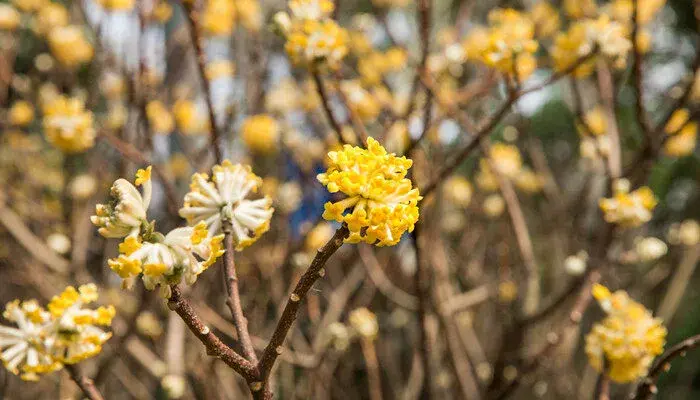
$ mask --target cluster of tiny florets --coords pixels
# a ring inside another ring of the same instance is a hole
[[[45,309],[35,300],[20,301],[16,299],[6,305],[3,316],[7,321],[14,323],[16,327],[0,325],[0,359],[11,373],[18,375],[25,380],[38,380],[39,376],[61,369],[65,364],[74,364],[97,354],[101,351],[103,344],[111,337],[111,333],[105,331],[103,327],[109,327],[115,314],[114,306],[101,307],[90,309],[84,307],[98,299],[97,287],[93,284],[87,284],[76,289],[70,286],[50,301]]]
[[[657,204],[657,201],[652,190],[648,187],[644,186],[630,192],[629,183],[626,179],[619,179],[614,186],[613,198],[604,198],[600,200],[599,205],[604,214],[604,218],[606,222],[617,224],[623,227],[636,227],[651,220],[653,210]]]
[[[418,202],[421,198],[418,189],[412,187],[412,183],[406,176],[413,162],[409,159],[390,154],[375,140],[369,137],[366,149],[345,144],[342,150],[330,152],[328,156],[330,162],[327,172],[318,175],[318,179],[332,193],[341,192],[349,197],[339,201],[326,203],[323,217],[328,220],[333,220],[347,224],[350,234],[346,241],[350,243],[364,242],[380,246],[393,245],[399,242],[404,232],[413,230],[419,216]]]
[[[650,311],[642,305],[631,299],[627,293],[621,290],[612,293],[604,286],[597,284],[593,289],[593,295],[607,315],[603,320],[595,324],[587,336],[585,349],[591,365],[598,371],[603,371],[604,365],[607,375],[614,381],[622,383],[633,381],[646,375],[648,369],[655,356],[662,354],[667,332],[660,319],[653,317]]]
[[[249,194],[257,192],[263,180],[253,173],[250,167],[225,160],[221,164],[213,167],[211,179],[207,174],[197,173],[192,176],[190,187],[190,192],[186,194],[184,206],[180,211],[180,215],[187,220],[189,225],[194,225],[203,222],[211,234],[221,233],[225,222],[230,222],[235,246],[237,250],[241,250],[255,242],[270,226],[270,220],[274,211],[271,198],[267,196],[257,199],[248,199]]]

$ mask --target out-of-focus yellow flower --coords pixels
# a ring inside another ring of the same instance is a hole
[[[356,309],[350,312],[349,317],[349,323],[353,328],[363,339],[370,340],[374,340],[378,334],[379,328],[376,315],[368,309],[363,307],[363,308]]]
[[[668,235],[673,237],[674,242],[688,246],[693,246],[700,243],[700,222],[690,219],[689,219],[682,222],[677,228],[677,232],[673,235]]]
[[[474,30],[467,38],[465,44],[466,53],[469,58],[474,58],[500,71],[514,76],[520,81],[525,79],[536,69],[536,61],[534,54],[538,48],[538,43],[534,39],[535,25],[529,16],[513,9],[496,9],[489,13],[490,28],[486,31]]]
[[[486,159],[480,159],[480,168],[477,174],[475,179],[477,184],[480,189],[491,192],[497,190],[499,187],[499,183],[496,176],[493,172],[490,165],[489,161]]]
[[[464,176],[452,176],[446,180],[442,187],[447,200],[460,207],[465,208],[470,204],[473,193],[473,189],[471,184]]]
[[[149,311],[144,311],[139,314],[136,319],[136,326],[139,332],[144,335],[151,338],[157,338],[163,335],[164,330],[162,325],[156,315]]]
[[[60,3],[49,2],[38,11],[34,28],[38,34],[44,35],[50,32],[54,28],[67,26],[69,23],[69,17],[68,10]]]
[[[651,220],[653,210],[658,203],[652,191],[649,187],[644,186],[630,192],[630,183],[625,179],[618,179],[614,185],[614,193],[612,198],[604,198],[600,200],[599,205],[604,214],[605,222],[617,224],[623,227],[636,227]]]
[[[595,0],[564,0],[563,5],[564,10],[567,15],[573,19],[579,19],[585,17],[590,17],[596,15],[597,11]]]
[[[112,11],[122,11],[131,10],[134,6],[136,0],[98,0],[98,2],[101,6],[107,10]]]
[[[549,3],[545,1],[539,1],[530,11],[530,16],[535,25],[537,36],[542,37],[550,37],[559,30],[561,22],[558,11]]]
[[[587,267],[588,255],[586,251],[581,250],[577,254],[568,256],[564,261],[564,267],[566,272],[570,275],[574,276],[578,276],[582,275],[585,271]]]
[[[544,186],[544,179],[539,175],[533,171],[529,168],[524,167],[520,170],[515,178],[515,183],[516,187],[526,193],[533,194],[541,192]]]
[[[505,208],[505,202],[503,198],[498,194],[491,194],[484,199],[483,206],[483,210],[487,217],[492,218],[496,218],[500,216],[504,212]]]
[[[608,128],[608,122],[607,117],[604,111],[601,106],[597,106],[587,112],[583,117],[586,124],[586,126],[592,135],[598,136],[602,135],[606,133]]]
[[[676,134],[669,137],[664,144],[664,153],[673,157],[683,157],[693,153],[697,143],[697,122],[690,122],[681,128]]]
[[[689,121],[690,115],[689,110],[684,108],[674,111],[666,125],[664,129],[667,134],[673,134],[677,132]]]
[[[346,223],[350,232],[349,236],[345,241],[349,243],[364,242],[381,246],[394,245],[399,242],[403,233],[412,231],[419,215],[418,202],[421,198],[418,189],[414,188],[406,175],[412,164],[411,160],[390,154],[373,138],[367,138],[367,149],[345,145],[342,150],[329,152],[328,157],[330,161],[328,170],[316,177],[332,193],[341,192],[347,195],[345,199],[335,202],[327,202],[324,207],[323,219]],[[350,213],[343,213],[350,208]]]
[[[5,31],[14,31],[20,25],[21,19],[19,12],[15,8],[8,4],[2,3],[0,6],[0,30]]]
[[[298,65],[314,69],[320,67],[327,67],[335,70],[348,52],[348,32],[332,20],[299,20],[293,22],[286,33],[287,41],[285,47],[287,53],[293,62]]]
[[[398,71],[405,67],[407,59],[407,53],[402,49],[394,47],[383,53],[375,51],[368,52],[361,57],[358,61],[358,71],[361,77],[363,84],[370,86],[378,85],[382,83],[382,78],[388,73]],[[353,42],[352,47],[356,46]]]
[[[242,138],[247,147],[253,152],[261,154],[269,154],[275,151],[278,147],[279,133],[280,130],[277,121],[269,115],[265,114],[261,114],[248,117],[243,123],[241,130],[242,134]]]
[[[244,28],[250,31],[255,32],[259,31],[263,23],[263,17],[258,0],[235,0],[236,12],[238,20]]]
[[[168,134],[173,131],[175,124],[173,116],[170,113],[167,107],[161,102],[157,100],[152,100],[146,106],[146,113],[150,127],[156,134]]]
[[[505,303],[509,303],[513,301],[517,298],[518,292],[518,288],[517,283],[511,280],[507,280],[499,283],[498,288],[498,298],[500,302]]]
[[[173,106],[173,114],[178,128],[184,135],[191,135],[206,134],[209,130],[209,121],[207,116],[198,108],[196,104],[189,100],[177,100]]]
[[[235,67],[234,63],[228,60],[219,60],[207,64],[205,70],[205,74],[208,80],[212,81],[224,77],[232,77],[235,73]]]
[[[307,235],[305,243],[305,247],[307,251],[315,251],[319,249],[329,241],[334,234],[334,230],[331,224],[327,222],[321,222],[314,227]]]
[[[71,195],[74,199],[81,200],[86,200],[91,196],[96,193],[97,187],[97,180],[92,175],[86,174],[81,174],[72,179],[69,185],[69,191]]]
[[[231,34],[235,25],[236,17],[236,7],[233,0],[207,0],[202,12],[201,21],[201,25],[204,32],[210,35],[227,35]]]
[[[645,24],[652,20],[658,11],[663,7],[667,0],[637,0],[637,19],[640,24]],[[633,7],[632,0],[614,0],[611,4],[611,13],[614,18],[624,22],[631,22]]]
[[[151,17],[156,21],[160,23],[164,23],[168,21],[171,17],[173,12],[172,7],[169,2],[170,1],[164,0],[159,0],[155,6],[153,7]]]
[[[12,2],[17,9],[23,12],[34,12],[38,11],[43,7],[50,1],[47,0],[12,0]]]
[[[112,100],[117,100],[123,97],[126,89],[126,84],[123,77],[117,73],[111,72],[107,72],[101,77],[99,85],[101,90],[107,99]]]
[[[81,27],[74,25],[58,27],[51,30],[48,37],[48,43],[52,53],[57,60],[66,67],[75,67],[91,60],[93,56],[93,46],[87,39],[84,32]]]
[[[44,132],[48,141],[56,147],[67,153],[76,153],[83,152],[90,148],[94,145],[95,133],[93,126],[93,116],[91,112],[86,110],[83,102],[76,98],[71,98],[61,95],[45,106],[43,112],[44,116],[43,121]]]
[[[15,126],[21,127],[25,127],[33,121],[34,117],[34,109],[29,102],[20,100],[12,104],[8,113],[8,118],[10,123]]]
[[[108,106],[108,110],[106,122],[106,126],[111,130],[118,130],[122,128],[125,124],[127,120],[128,116],[128,110],[125,104],[121,102],[114,102]]]
[[[650,311],[640,304],[630,298],[626,292],[620,290],[612,293],[604,286],[597,284],[592,289],[593,295],[607,315],[603,320],[595,324],[586,338],[585,350],[592,367],[601,373],[605,367],[605,371],[612,381],[622,383],[630,382],[645,376],[654,357],[662,353],[667,332],[660,319],[653,317]]]
[[[335,6],[332,0],[289,0],[288,5],[293,17],[301,19],[311,19],[316,20],[329,17],[334,10]]]
[[[299,107],[302,101],[302,97],[301,90],[293,79],[285,79],[269,90],[266,95],[265,102],[265,109],[266,109],[273,113],[281,113],[283,114]]]
[[[358,81],[353,80],[351,81],[346,80],[340,83],[340,90],[342,90],[348,101],[348,105],[357,115],[362,121],[372,121],[378,116],[381,110],[380,104],[376,100],[373,95],[363,88]]]
[[[240,251],[258,240],[261,235],[269,230],[271,218],[274,210],[271,206],[272,200],[268,197],[252,200],[246,199],[251,192],[256,192],[262,184],[262,180],[252,172],[250,167],[224,160],[223,164],[214,166],[211,180],[206,174],[197,173],[193,174],[190,190],[185,196],[184,205],[178,213],[192,226],[203,222],[212,234],[222,232],[222,226],[225,221],[229,221],[232,226],[232,233],[236,250]]]
[[[515,178],[520,171],[522,166],[522,161],[520,153],[516,146],[503,143],[494,143],[489,150],[489,157],[494,168],[502,175],[509,178]]]

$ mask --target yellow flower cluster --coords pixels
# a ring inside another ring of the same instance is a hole
[[[645,186],[630,192],[630,182],[624,179],[618,179],[614,185],[614,192],[612,198],[604,198],[600,200],[599,205],[604,214],[604,219],[609,223],[613,223],[623,227],[636,227],[651,220],[653,210],[658,203],[651,189]]]
[[[90,148],[94,145],[95,133],[93,126],[93,116],[91,112],[85,109],[85,105],[82,100],[75,98],[71,98],[61,95],[52,100],[51,102],[44,106],[43,113],[43,122],[44,132],[48,141],[56,147],[67,153],[76,153],[83,152]]]
[[[15,126],[21,127],[25,127],[33,121],[34,117],[34,110],[32,106],[29,102],[25,101],[18,101],[13,103],[8,113],[8,119],[11,124]]]
[[[513,9],[496,9],[489,13],[490,26],[486,30],[476,29],[466,39],[464,45],[467,54],[467,58],[477,60],[504,73],[508,74],[521,81],[529,77],[536,68],[537,62],[534,54],[538,48],[538,42],[534,40],[535,24],[529,16]]]
[[[614,382],[625,383],[630,382],[645,376],[654,357],[662,353],[667,332],[660,319],[652,317],[652,313],[642,305],[631,299],[626,292],[620,290],[612,293],[604,286],[596,284],[591,291],[605,313],[607,317],[594,325],[591,331],[586,337],[585,350],[591,365],[598,371],[603,371],[604,364],[608,375]]]
[[[290,0],[289,5],[291,16],[283,12],[275,14],[275,20],[279,29],[286,38],[285,50],[295,64],[313,69],[321,67],[336,69],[348,52],[349,33],[329,17],[335,6],[328,0]]]
[[[93,284],[80,286],[77,290],[69,286],[59,295],[53,297],[46,309],[40,306],[36,300],[21,301],[17,300],[7,303],[3,316],[7,320],[16,324],[17,328],[0,325],[0,358],[8,370],[14,374],[21,374],[22,379],[35,381],[42,375],[61,369],[64,364],[74,364],[99,353],[104,343],[111,337],[111,333],[104,331],[101,327],[110,327],[116,309],[112,306],[89,309],[84,306],[98,300],[97,287]]]
[[[21,21],[21,17],[19,13],[15,8],[8,4],[2,3],[0,6],[0,31],[14,31],[19,26]]]
[[[580,149],[581,157],[592,160],[596,160],[608,156],[610,149],[610,139],[607,134],[608,126],[608,118],[601,106],[596,106],[583,115],[583,120],[584,124],[577,124],[578,131],[581,136]]]
[[[252,31],[256,31],[260,29],[262,25],[262,16],[259,4],[257,0],[207,0],[201,17],[203,30],[206,34],[215,36],[220,35],[230,35],[238,22],[245,28]]]
[[[331,193],[342,192],[349,197],[339,201],[326,203],[323,218],[347,224],[350,234],[345,242],[352,243],[364,242],[381,246],[394,245],[399,242],[403,233],[412,231],[419,216],[418,201],[422,198],[406,176],[412,164],[411,160],[390,154],[373,138],[367,138],[367,149],[346,145],[341,150],[328,153],[329,169],[316,177]],[[344,214],[348,208],[353,208],[350,212]]]
[[[268,154],[272,153],[277,149],[280,130],[277,121],[269,115],[265,114],[261,114],[248,117],[242,124],[241,133],[243,141],[252,152],[262,154]]]
[[[504,178],[513,181],[517,187],[526,193],[532,194],[540,192],[544,185],[544,179],[529,168],[523,165],[522,157],[518,148],[514,145],[499,142],[491,145],[488,155],[489,158],[480,160],[480,169],[476,176],[476,183],[482,190],[491,191],[495,191],[499,189],[499,183],[497,177],[492,169],[493,168]],[[493,207],[497,209],[500,207]]]
[[[210,123],[208,117],[198,105],[189,100],[180,99],[176,101],[172,109],[176,124],[179,130],[186,135],[197,135],[209,132]]]
[[[564,71],[579,63],[572,74],[579,78],[587,77],[592,73],[596,63],[595,56],[588,57],[585,62],[579,62],[585,57],[596,52],[616,61],[616,66],[624,67],[627,54],[631,48],[628,28],[619,22],[611,19],[608,15],[604,14],[595,19],[584,19],[573,22],[567,31],[557,34],[551,53],[556,71]]]
[[[381,85],[382,79],[386,74],[399,71],[406,67],[407,59],[407,54],[405,50],[394,46],[385,52],[373,51],[363,55],[358,61],[358,70],[363,84],[369,86]]]
[[[233,239],[237,250],[239,251],[257,241],[262,234],[269,230],[271,217],[274,211],[271,207],[272,199],[268,196],[253,200],[246,199],[251,192],[255,193],[262,184],[262,180],[252,172],[250,166],[238,164],[232,164],[228,159],[220,164],[213,167],[211,180],[207,174],[199,173],[193,174],[190,186],[190,191],[185,195],[183,208],[180,209],[180,215],[187,220],[189,225],[197,225],[202,221],[212,234],[221,232],[225,222],[231,222]]]
[[[664,144],[664,153],[673,157],[682,157],[692,154],[697,143],[697,138],[698,124],[694,121],[690,121],[690,112],[686,109],[679,109],[673,113],[669,121],[665,127],[665,131],[668,136]]]
[[[359,81],[355,80],[345,80],[340,83],[340,89],[345,95],[348,101],[348,105],[356,114],[364,122],[375,120],[381,111],[381,105],[374,95],[363,88]]]
[[[93,56],[94,50],[92,45],[87,39],[84,32],[81,27],[74,25],[53,28],[48,37],[49,48],[56,59],[63,65],[70,68],[76,67],[91,60]]]
[[[99,0],[97,1],[104,9],[111,11],[124,11],[129,10],[133,8],[136,0]]]
[[[172,132],[175,126],[175,122],[173,117],[166,106],[161,101],[153,100],[146,105],[146,113],[149,124],[153,132],[160,134],[168,134]]]

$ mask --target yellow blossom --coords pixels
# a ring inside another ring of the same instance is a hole
[[[348,52],[348,32],[332,20],[299,20],[293,22],[286,33],[287,41],[285,47],[287,53],[295,64],[308,67],[314,69],[321,66],[326,66],[335,70]]]
[[[161,102],[157,100],[152,100],[146,106],[146,114],[151,128],[155,133],[164,134],[168,134],[173,131],[175,124],[173,116],[170,113],[167,107]]]
[[[201,20],[201,25],[204,32],[210,35],[227,35],[232,33],[235,24],[236,16],[236,8],[233,0],[207,0],[202,13]]]
[[[26,101],[15,101],[10,108],[8,115],[9,122],[15,126],[21,127],[25,127],[31,123],[34,118],[34,109],[30,103]]]
[[[278,147],[279,133],[280,130],[277,121],[269,115],[265,114],[260,114],[248,117],[243,123],[241,130],[242,139],[248,148],[253,152],[261,154],[269,154],[275,151]]]
[[[348,106],[354,111],[361,120],[366,121],[372,121],[378,116],[381,110],[380,104],[377,101],[372,94],[371,94],[362,87],[358,81],[350,80],[341,82],[340,86],[340,90],[344,92],[348,102]]]
[[[537,35],[541,37],[547,37],[551,36],[558,31],[561,23],[559,13],[551,4],[546,1],[540,1],[531,8],[530,12],[530,16],[534,23],[536,28]]]
[[[584,116],[584,120],[588,129],[592,135],[599,136],[604,134],[607,132],[608,124],[607,117],[604,111],[601,106],[597,106],[587,112]]]
[[[20,25],[21,19],[19,12],[15,8],[8,4],[2,3],[0,6],[0,31],[14,31]]]
[[[71,98],[64,96],[59,96],[44,107],[43,113],[44,115],[43,125],[45,134],[48,141],[61,150],[68,153],[76,153],[83,152],[90,148],[94,145],[95,133],[93,127],[93,117],[91,112],[86,110],[83,102],[76,98]]]
[[[50,2],[47,0],[12,0],[13,5],[19,10],[23,12],[34,12],[38,11],[43,7]]]
[[[697,122],[689,122],[674,135],[669,136],[664,144],[664,153],[673,157],[682,157],[687,156],[693,153],[697,142]]]
[[[674,134],[678,132],[689,120],[690,116],[689,110],[684,108],[674,111],[666,125],[664,129],[667,134]]]
[[[38,11],[36,19],[35,29],[39,34],[44,35],[52,31],[52,29],[59,27],[63,27],[69,24],[69,15],[66,7],[59,3],[49,2]]]
[[[623,179],[620,179],[614,183],[615,189],[612,198],[604,198],[600,200],[599,205],[604,214],[604,217],[607,222],[617,224],[623,227],[636,227],[651,220],[652,212],[656,205],[657,201],[651,189],[645,186],[630,192],[629,182]]]
[[[494,143],[489,150],[489,154],[493,167],[501,174],[509,178],[514,178],[519,172],[522,166],[522,161],[520,153],[516,146],[502,143]]]
[[[205,70],[205,74],[208,80],[212,81],[224,77],[232,77],[235,73],[235,67],[234,63],[228,60],[218,60],[207,64]]]
[[[376,315],[366,308],[358,308],[349,313],[349,320],[350,324],[354,329],[362,338],[372,340],[376,338],[379,329]]]
[[[91,60],[93,56],[93,47],[88,41],[81,27],[73,25],[62,27],[58,27],[51,30],[48,37],[48,43],[52,53],[57,60],[66,67],[76,67]]]
[[[317,176],[318,180],[332,193],[341,192],[349,196],[341,201],[326,203],[323,218],[346,223],[351,233],[345,241],[351,243],[364,242],[381,246],[394,245],[399,242],[403,233],[412,231],[419,215],[418,202],[421,198],[417,189],[412,187],[411,181],[405,177],[412,164],[411,160],[390,154],[373,138],[368,138],[366,149],[345,144],[342,150],[329,152],[328,156],[330,163],[327,171]],[[345,214],[346,209],[352,210]]]
[[[467,207],[471,201],[473,190],[471,183],[467,179],[462,176],[452,176],[446,180],[442,187],[447,199],[452,203],[460,207]]]
[[[136,0],[98,0],[99,4],[107,10],[112,11],[122,11],[129,10],[133,8]]]
[[[662,353],[667,332],[659,319],[652,316],[651,312],[642,305],[631,299],[626,292],[620,290],[613,293],[601,284],[595,284],[592,290],[594,296],[607,316],[601,321],[595,324],[586,338],[585,350],[591,365],[598,371],[603,371],[604,365],[606,373],[613,381],[621,383],[630,382],[645,376],[654,357]]]

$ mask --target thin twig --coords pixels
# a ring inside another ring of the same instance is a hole
[[[695,335],[673,346],[657,359],[642,382],[639,386],[635,394],[632,398],[636,400],[649,400],[657,391],[656,382],[660,375],[670,368],[670,362],[677,357],[683,357],[689,351],[700,346],[700,335]]]
[[[325,86],[322,79],[320,75],[317,71],[313,71],[312,76],[314,80],[317,91],[321,100],[322,106],[324,110],[326,116],[335,133],[339,143],[343,144],[346,142],[343,138],[342,132],[342,128],[340,124],[337,120],[332,111],[330,107],[330,100],[327,93]]]
[[[369,392],[369,396],[370,400],[382,400],[381,376],[375,346],[373,339],[368,339],[362,338],[360,342],[367,369]]]
[[[199,77],[201,81],[210,122],[211,135],[210,136],[210,146],[213,148],[216,162],[220,164],[223,160],[220,144],[221,139],[215,115],[211,93],[210,83],[206,75],[206,60],[199,29],[199,10],[195,9],[198,2],[197,0],[190,2],[182,2],[189,24],[189,28],[191,40],[195,51],[195,55]]]
[[[258,360],[251,339],[248,328],[248,322],[243,312],[241,302],[234,258],[234,249],[233,242],[232,225],[230,221],[223,221],[222,229],[225,235],[224,239],[225,251],[223,259],[224,269],[225,283],[228,295],[226,303],[230,310],[232,315],[243,354],[252,363],[257,364]]]
[[[258,374],[255,365],[223,343],[203,322],[195,312],[189,301],[182,297],[181,290],[174,284],[171,288],[172,293],[168,303],[168,307],[179,315],[184,321],[188,327],[205,346],[208,354],[219,358],[235,371],[237,372],[250,383],[256,382],[258,378]]]
[[[643,84],[642,60],[643,56],[639,48],[639,20],[638,16],[639,0],[632,0],[632,33],[631,31],[632,43],[633,67],[632,69],[634,85],[636,94],[635,101],[635,117],[644,135],[645,141],[651,143],[653,139],[652,130],[647,117],[643,102],[644,97]]]
[[[336,231],[334,235],[318,252],[308,268],[302,276],[291,294],[268,345],[267,345],[257,366],[264,386],[277,357],[282,349],[282,345],[293,323],[296,319],[300,304],[316,281],[325,274],[323,268],[328,260],[342,245],[345,239],[349,234],[349,230],[344,224]]]
[[[81,374],[77,366],[68,364],[64,366],[69,373],[71,378],[79,387],[87,398],[91,400],[104,400],[104,398],[96,387],[91,379]]]

